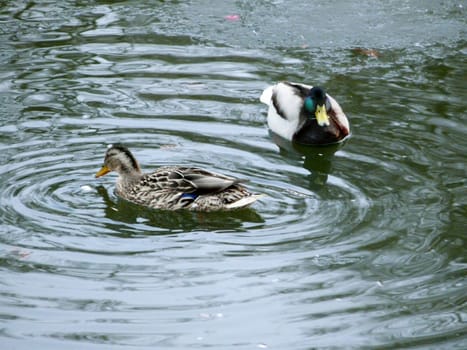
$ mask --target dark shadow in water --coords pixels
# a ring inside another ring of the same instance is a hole
[[[105,212],[105,216],[113,221],[117,221],[127,223],[137,223],[144,219],[144,224],[169,230],[166,233],[170,234],[182,231],[185,232],[194,230],[219,231],[246,231],[250,228],[244,226],[246,222],[262,224],[264,220],[253,208],[246,208],[228,211],[204,212],[196,212],[185,210],[172,211],[168,210],[158,210],[148,208],[134,204],[118,197],[116,201],[109,196],[107,189],[103,186],[98,186],[97,191],[102,198],[106,205]]]
[[[271,132],[270,133],[273,140],[280,148],[280,154],[289,158],[304,159],[303,167],[310,171],[309,181],[311,190],[316,190],[322,188],[326,183],[329,175],[332,169],[332,163],[335,153],[344,146],[349,138],[347,138],[341,142],[334,144],[318,146],[312,146],[304,145],[289,141]]]

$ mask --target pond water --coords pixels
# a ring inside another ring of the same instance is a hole
[[[10,1],[0,3],[0,340],[3,349],[242,349],[401,348],[466,349],[467,340],[465,227],[467,223],[466,176],[466,57],[467,53],[465,1],[237,1],[199,1]],[[95,180],[108,143],[123,142],[132,150],[146,171],[167,164],[190,164],[250,180],[249,189],[268,195],[247,210],[215,213],[149,211],[117,200],[113,192],[115,175]],[[290,145],[278,146],[266,127],[266,107],[258,101],[263,88],[280,79],[322,85],[338,100],[352,123],[352,137],[342,147],[294,150]]]

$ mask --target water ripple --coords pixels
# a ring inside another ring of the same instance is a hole
[[[0,244],[2,345],[13,348],[117,348],[181,348],[202,347],[248,349],[254,348],[303,349],[305,345],[320,348],[387,348],[408,347],[465,348],[465,234],[465,170],[464,79],[464,43],[459,37],[463,11],[451,0],[439,5],[382,6],[364,16],[365,7],[351,1],[339,10],[358,9],[350,18],[360,18],[350,27],[368,27],[331,40],[325,26],[317,31],[329,38],[319,43],[308,21],[296,22],[297,28],[278,33],[297,10],[282,11],[281,1],[252,7],[250,3],[229,3],[213,10],[211,3],[162,2],[148,9],[146,1],[133,5],[130,12],[126,3],[74,5],[52,2],[46,4],[13,2],[2,7],[0,110],[0,177],[1,209]],[[114,193],[114,174],[97,180],[92,177],[102,163],[107,143],[125,142],[147,171],[166,164],[191,164],[250,180],[249,189],[267,195],[250,209],[218,213],[171,212],[148,210],[119,200]],[[267,133],[264,108],[258,101],[259,92],[268,84],[283,79],[323,84],[342,104],[352,123],[353,137],[340,148],[302,149],[278,142]],[[401,32],[397,25],[408,13],[431,26],[445,24],[436,36],[447,40],[413,42],[413,36],[391,35],[389,41],[380,38]],[[364,57],[352,49],[364,42],[374,42],[379,57]],[[353,34],[366,32],[374,39],[360,41]],[[223,19],[228,14],[240,13],[238,22]],[[321,12],[331,5],[316,5]]]

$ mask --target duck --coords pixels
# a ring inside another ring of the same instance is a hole
[[[105,154],[104,164],[95,175],[95,179],[115,170],[118,174],[115,191],[118,196],[130,202],[150,208],[171,210],[186,209],[193,211],[204,211],[227,210],[248,207],[263,195],[250,193],[242,183],[248,181],[224,175],[199,168],[187,166],[163,166],[150,173],[143,173],[138,162],[129,149],[121,143],[110,144]]]
[[[267,118],[268,128],[275,134],[289,141],[305,145],[325,145],[339,143],[346,139],[350,134],[350,127],[349,122],[341,107],[335,99],[326,93],[324,88],[317,86],[312,86],[299,83],[295,83],[284,81],[268,87],[263,91],[260,97],[260,101],[269,106]]]

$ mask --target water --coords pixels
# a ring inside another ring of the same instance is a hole
[[[1,342],[4,349],[84,349],[198,348],[231,349],[398,348],[462,349],[467,347],[465,258],[466,194],[466,80],[465,1],[393,1],[381,3],[342,0],[306,2],[266,1],[219,2],[214,9],[211,1],[123,2],[6,2],[0,5],[0,201],[0,316]],[[107,144],[118,141],[128,144],[146,171],[166,164],[190,164],[251,180],[249,189],[268,195],[250,209],[224,213],[171,213],[147,210],[119,201],[113,193],[114,175],[95,180]],[[323,85],[338,100],[351,120],[353,137],[340,148],[294,150],[288,145],[277,146],[265,126],[266,108],[257,100],[264,86],[282,79]],[[367,56],[358,48],[375,49],[379,57]]]

